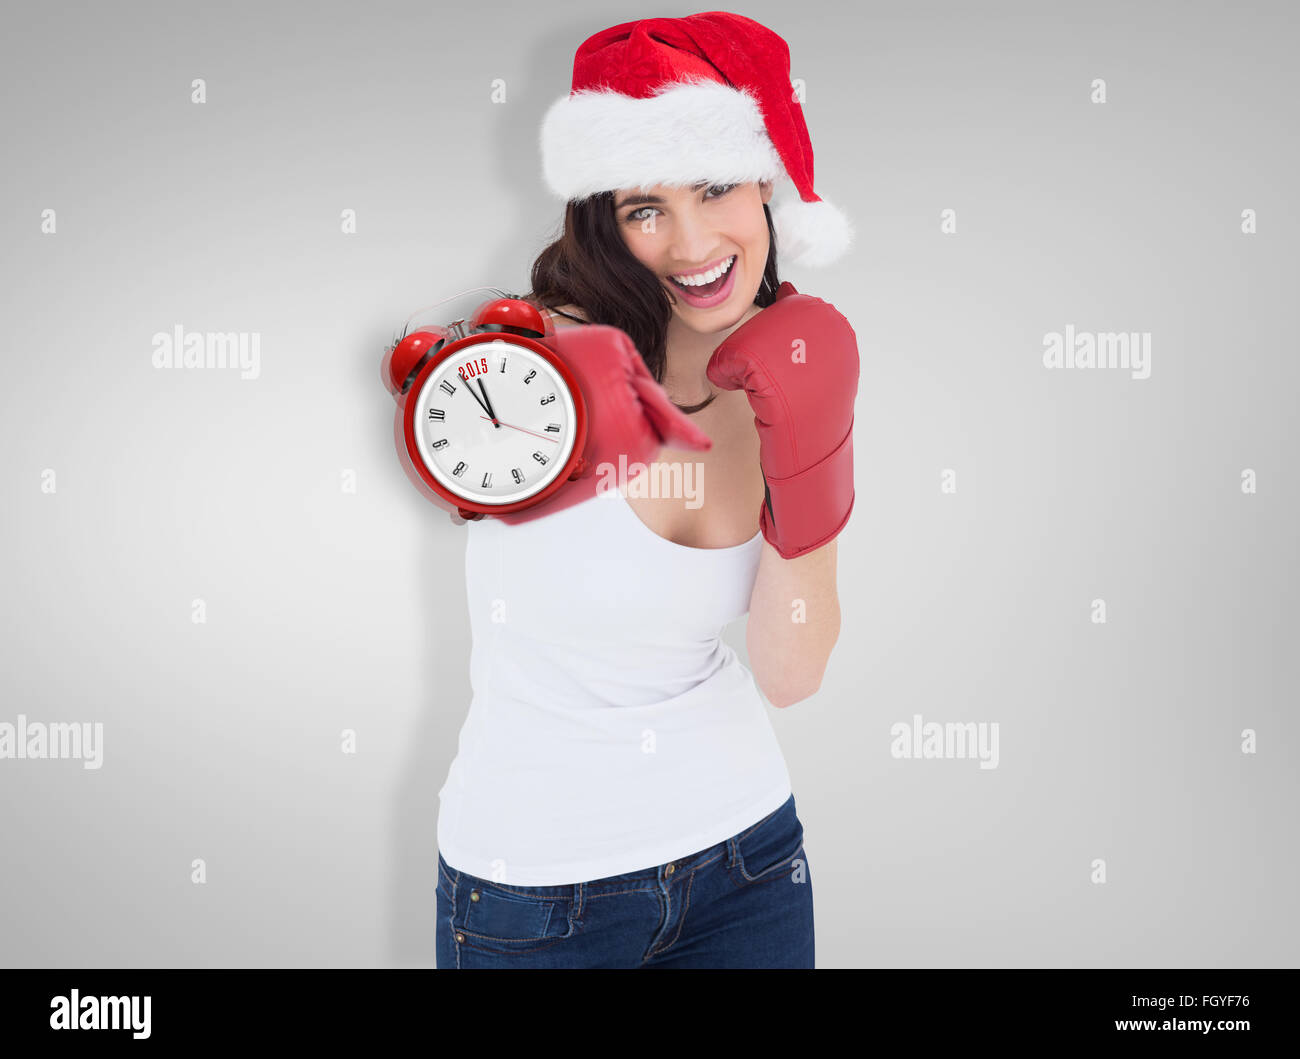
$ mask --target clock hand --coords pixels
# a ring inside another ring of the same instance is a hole
[[[484,380],[480,376],[477,380],[484,398],[487,403],[487,410],[498,430],[501,425],[498,421],[489,396],[486,390]]]
[[[542,439],[550,441],[554,443],[558,443],[559,439],[534,432],[513,424],[505,423],[494,419],[493,421],[496,425],[509,427]],[[479,418],[488,419],[487,415]]]
[[[488,413],[495,425],[496,421],[488,405],[484,403],[484,400],[480,398],[473,388],[472,382],[466,382],[466,388],[471,395],[480,405],[484,411]]]

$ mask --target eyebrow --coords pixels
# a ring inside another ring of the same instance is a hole
[[[659,205],[665,204],[665,200],[659,196],[646,196],[628,197],[616,205],[616,210],[621,210],[629,206],[646,204]],[[710,181],[702,181],[690,187],[693,192],[712,185]]]

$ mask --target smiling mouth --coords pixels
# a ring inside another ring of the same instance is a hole
[[[713,279],[705,283],[687,284],[681,282],[672,276],[665,277],[675,288],[683,291],[696,298],[703,298],[718,292],[726,283],[731,272],[734,268],[737,260],[737,255],[732,255],[722,261],[713,271],[721,270]]]

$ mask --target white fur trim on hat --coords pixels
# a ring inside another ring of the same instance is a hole
[[[577,201],[604,191],[690,186],[704,180],[717,183],[774,182],[770,206],[781,260],[795,265],[822,266],[837,260],[851,244],[853,233],[847,217],[828,201],[803,202],[769,137],[760,106],[746,90],[704,79],[669,84],[650,97],[634,98],[612,90],[581,91],[556,100],[545,113],[540,134],[543,174],[547,187],[561,199]]]
[[[558,99],[545,114],[540,135],[544,179],[552,192],[564,199],[579,200],[603,191],[664,186],[688,186],[706,179],[717,183],[771,181],[784,174],[784,167],[767,134],[760,107],[746,91],[714,81],[702,80],[672,83],[652,97],[633,98],[611,90],[583,91]]]

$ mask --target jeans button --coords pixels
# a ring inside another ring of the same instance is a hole
[[[670,863],[666,866],[665,873],[666,875],[670,876],[674,873],[675,869],[675,865]]]
[[[476,902],[480,900],[480,893],[476,890],[471,891],[470,899],[472,902]]]

